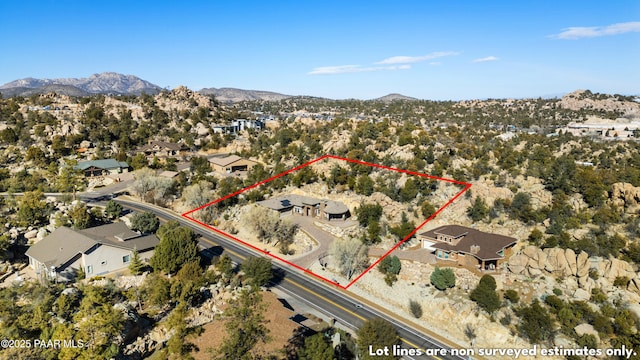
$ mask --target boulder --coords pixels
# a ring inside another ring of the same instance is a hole
[[[636,293],[636,294],[640,295],[640,279],[636,278],[631,279],[627,285],[627,289],[628,291]]]
[[[590,293],[583,289],[579,288],[574,292],[573,296],[576,300],[580,300],[587,301],[590,299]]]
[[[565,251],[560,248],[548,248],[543,251],[546,255],[546,260],[544,269],[550,273],[556,276],[566,276],[571,274],[571,269],[570,271],[569,265],[565,256]]]
[[[528,246],[523,249],[523,254],[529,258],[528,265],[531,268],[541,270],[545,268],[546,260],[546,254],[539,248],[535,246]]]
[[[589,275],[590,265],[589,255],[586,252],[582,251],[581,252],[576,258],[576,273],[575,275],[580,278],[581,278],[585,277]]]
[[[599,339],[598,333],[591,324],[584,323],[575,327],[574,330],[579,337],[588,334],[588,335],[592,335]]]
[[[25,233],[24,236],[26,239],[31,240],[35,238],[36,238],[37,234],[38,234],[38,230],[36,229],[32,230],[31,230]]]
[[[525,272],[527,265],[528,261],[528,257],[522,254],[518,254],[513,256],[509,259],[507,266],[508,270],[515,274],[521,274]]]
[[[601,263],[602,275],[612,283],[617,277],[626,277],[631,278],[635,277],[635,273],[632,267],[628,262],[611,257],[611,258]]]
[[[48,231],[44,228],[40,228],[42,229],[38,230],[36,237],[37,240],[39,241],[43,239],[48,235]]]
[[[569,275],[574,276],[578,275],[577,274],[577,256],[573,250],[569,248],[565,250],[565,257],[566,259],[569,272]]]

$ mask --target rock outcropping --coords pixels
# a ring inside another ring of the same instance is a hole
[[[626,277],[631,280],[627,289],[640,294],[640,281],[631,265],[624,261],[614,258],[605,259],[597,257],[591,257],[584,251],[577,254],[571,249],[552,248],[542,249],[535,246],[527,246],[508,260],[507,268],[512,274],[534,277],[549,275],[561,278],[575,278],[580,288],[590,291],[597,283],[589,275],[591,271],[597,272],[599,280],[598,286],[604,281],[611,283],[618,278]]]

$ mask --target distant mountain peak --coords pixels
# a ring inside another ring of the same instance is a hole
[[[104,94],[111,93],[124,94],[157,93],[162,89],[158,86],[133,75],[125,75],[114,72],[104,72],[91,75],[86,78],[68,78],[46,79],[38,79],[30,77],[13,81],[0,86],[0,92],[13,95],[21,95],[26,94],[41,93],[50,91],[52,86],[63,94],[70,95],[76,95],[83,92],[90,94]],[[72,94],[66,94],[67,89],[74,89]]]
[[[409,101],[415,101],[419,99],[415,98],[396,93],[391,93],[389,94],[372,100],[376,101],[380,101],[387,102],[400,100]]]
[[[234,102],[258,100],[269,101],[277,101],[293,97],[291,96],[269,91],[251,90],[246,90],[234,88],[203,88],[198,92],[204,95],[214,95],[217,100],[223,102]]]

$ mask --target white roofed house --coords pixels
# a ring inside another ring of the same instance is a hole
[[[26,253],[29,259],[29,265],[42,278],[54,278],[58,281],[71,281],[76,277],[80,269],[83,269],[87,277],[97,276],[128,268],[135,248],[142,260],[148,260],[153,254],[154,249],[159,243],[159,239],[153,234],[141,234],[131,230],[122,222],[109,224],[82,230],[76,230],[66,227],[60,227],[40,241],[30,247]]]

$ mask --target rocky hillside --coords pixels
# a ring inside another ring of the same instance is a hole
[[[560,104],[563,108],[576,111],[585,109],[592,110],[597,110],[607,112],[615,112],[623,116],[640,118],[640,103],[638,103],[638,97],[632,97],[616,95],[595,94],[588,90],[577,90],[562,97]]]
[[[71,78],[43,79],[27,78],[13,81],[0,86],[0,92],[6,96],[17,95],[28,96],[33,94],[42,93],[55,92],[71,96],[81,96],[100,93],[105,94],[111,93],[122,94],[134,94],[149,93],[154,94],[159,92],[162,89],[156,85],[132,75],[127,75],[111,72],[104,72],[106,73],[94,74],[87,78]]]
[[[203,88],[198,92],[205,95],[214,95],[218,101],[225,102],[236,102],[256,100],[273,101],[278,101],[292,97],[293,96],[267,91],[249,90],[245,90],[234,88]]]

